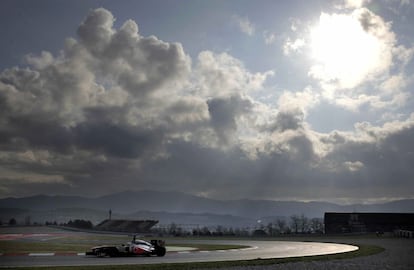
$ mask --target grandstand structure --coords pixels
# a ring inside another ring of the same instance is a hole
[[[324,214],[325,229],[325,233],[330,234],[353,233],[388,232],[392,232],[398,230],[403,230],[414,231],[414,213],[364,213],[360,212],[346,213],[328,212]]]
[[[133,233],[146,233],[150,231],[150,229],[158,223],[158,220],[134,220],[114,219],[106,219],[94,227],[95,230],[102,231],[118,232]]]

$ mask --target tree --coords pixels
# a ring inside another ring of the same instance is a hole
[[[303,214],[299,215],[295,215],[291,216],[291,226],[294,232],[297,233],[304,233],[308,232],[308,226],[309,222],[307,217]]]
[[[324,229],[324,223],[322,218],[312,218],[310,221],[310,228],[312,232],[317,233],[323,233]]]
[[[17,225],[17,222],[15,218],[11,218],[9,221],[9,225],[13,225],[11,226]]]
[[[209,229],[207,228],[209,227],[204,226],[201,230],[201,235],[204,236],[211,236],[211,233]]]
[[[175,235],[177,232],[177,225],[173,222],[169,225],[168,230],[168,234],[173,235]]]
[[[299,217],[299,221],[300,229],[301,233],[305,233],[308,232],[308,227],[309,221],[307,217],[303,214],[302,213]]]
[[[299,231],[300,221],[300,217],[297,215],[292,215],[290,218],[290,222],[292,230],[293,228],[294,233],[298,233]]]
[[[281,233],[286,233],[286,228],[287,224],[286,226],[286,220],[281,218],[278,218],[276,221],[276,227],[280,234]]]
[[[230,236],[235,236],[235,233],[232,227],[230,227],[227,232],[227,235]]]
[[[252,235],[256,237],[260,237],[267,236],[267,233],[262,229],[257,229],[253,231]]]
[[[274,228],[273,223],[269,222],[266,227],[267,229],[268,234],[271,236],[275,235],[274,234]]]
[[[81,220],[77,219],[73,221],[71,220],[66,224],[67,226],[72,227],[84,229],[92,229],[93,227],[93,225],[91,221],[87,220]]]
[[[215,235],[219,236],[223,236],[225,230],[223,226],[219,225],[216,227]]]
[[[30,224],[31,226],[31,217],[30,216],[26,216],[25,219],[25,225],[29,226]]]

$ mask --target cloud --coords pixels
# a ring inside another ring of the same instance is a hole
[[[238,15],[233,15],[232,17],[233,21],[238,27],[240,31],[249,36],[251,36],[253,35],[255,31],[255,27],[250,21],[247,17],[242,17]]]
[[[304,119],[304,115],[303,112],[299,111],[291,110],[293,111],[282,111],[277,114],[275,121],[274,127],[274,131],[283,132],[289,130],[297,130],[303,128]]]
[[[309,75],[320,80],[325,87],[344,88],[353,88],[366,81],[375,79],[381,76],[391,68],[393,56],[391,51],[396,42],[394,33],[390,29],[390,24],[385,22],[381,18],[365,8],[354,10],[351,15],[343,14],[330,14],[321,13],[319,26],[312,31],[312,43],[313,55],[318,63],[311,68]]]
[[[291,24],[290,26],[290,30],[293,32],[297,32],[298,31],[301,26],[302,28],[302,21],[300,19],[296,18],[290,18],[289,20]]]
[[[194,73],[194,82],[196,93],[207,97],[224,95],[225,96],[230,94],[247,92],[261,89],[267,78],[274,75],[274,71],[252,73],[246,69],[241,61],[226,53],[216,54],[210,51],[203,51],[198,56],[198,61]]]
[[[344,2],[344,6],[347,8],[359,8],[365,5],[366,4],[371,2],[371,0],[345,0]]]
[[[349,161],[345,161],[347,162],[344,162],[344,166],[350,171],[353,172],[361,170],[364,166],[364,164],[362,162],[358,161],[353,162]]]
[[[30,67],[6,69],[0,75],[0,98],[2,113],[0,117],[0,139],[1,161],[11,173],[16,169],[9,160],[13,159],[22,166],[32,170],[32,177],[22,182],[15,181],[14,188],[19,183],[38,183],[39,176],[58,169],[73,189],[82,189],[86,182],[97,182],[95,178],[110,179],[121,170],[125,182],[132,181],[134,172],[149,160],[169,157],[166,146],[181,140],[207,146],[224,145],[237,141],[237,126],[243,115],[249,112],[252,106],[250,99],[243,94],[261,88],[267,77],[274,73],[250,73],[239,60],[227,54],[217,54],[207,51],[201,53],[193,71],[190,58],[185,54],[181,44],[164,42],[153,36],[144,37],[139,34],[137,24],[129,19],[118,29],[114,28],[115,17],[107,10],[100,8],[90,12],[78,28],[78,40],[71,38],[66,40],[65,47],[57,57],[45,51],[37,56],[32,54],[25,57]],[[63,184],[62,178],[45,176],[43,183]],[[40,153],[49,153],[49,157],[40,158]],[[107,174],[102,175],[94,170],[98,168]],[[130,167],[120,166],[121,159]]]
[[[61,52],[55,56],[45,51],[37,55],[31,54],[26,57],[28,67],[5,69],[0,74],[0,196],[15,195],[32,195],[37,193],[99,195],[130,189],[178,190],[196,194],[203,193],[220,199],[247,198],[285,199],[290,198],[314,199],[325,198],[370,198],[395,196],[412,197],[409,191],[413,189],[412,178],[414,117],[401,116],[388,123],[356,123],[354,130],[322,133],[313,130],[307,119],[326,93],[317,86],[309,86],[299,91],[286,90],[273,94],[277,97],[272,104],[259,102],[257,95],[267,87],[268,79],[273,76],[278,79],[272,70],[262,72],[252,71],[239,59],[227,53],[217,53],[207,50],[201,51],[194,60],[189,57],[180,43],[165,42],[154,36],[143,37],[135,21],[127,20],[118,30],[114,26],[115,17],[107,10],[97,9],[90,12],[79,26],[77,39],[68,38]],[[405,71],[406,57],[412,57],[412,51],[398,45],[390,38],[391,63],[398,65],[396,74],[391,72],[389,66],[378,68],[381,72],[371,76],[380,78],[376,94],[360,92],[355,88],[347,92],[337,89],[331,94],[336,103],[352,109],[358,97],[356,109],[366,104],[379,107],[397,103],[396,93],[406,93],[402,88],[408,88],[410,80]],[[386,40],[393,36],[387,23],[366,10],[361,10],[352,19],[359,25],[361,33]],[[325,82],[321,72],[320,81],[337,85],[339,80]]]
[[[34,174],[31,172],[24,173],[20,173],[13,171],[2,170],[3,179],[9,180],[10,182],[15,183],[22,183],[24,184],[29,183],[33,184],[37,183],[44,184],[48,184],[55,183],[68,185],[69,183],[65,181],[64,177],[61,175],[48,175]]]
[[[402,6],[409,5],[411,1],[412,0],[400,0],[400,5]]]
[[[149,131],[159,131],[161,127],[149,127],[145,129],[128,127],[132,124],[144,123],[154,116],[144,107],[157,101],[161,107],[169,104],[155,95],[163,89],[167,89],[171,92],[182,83],[185,84],[185,79],[190,69],[190,60],[184,53],[180,43],[169,44],[152,37],[147,38],[139,36],[137,25],[132,21],[126,21],[119,30],[113,29],[114,18],[109,11],[101,8],[91,12],[78,28],[79,41],[68,38],[65,49],[59,57],[53,58],[50,53],[44,52],[38,57],[32,55],[27,58],[33,69],[28,68],[22,69],[17,68],[6,70],[0,74],[0,94],[4,112],[0,118],[8,124],[3,133],[6,141],[18,136],[31,144],[65,150],[85,144],[85,140],[94,144],[101,150],[123,137],[126,144],[130,140],[142,140]],[[95,140],[100,133],[91,133],[89,126],[107,133],[109,139]],[[125,151],[134,151],[134,143],[129,147],[124,147]],[[96,123],[98,118],[104,118],[103,123]],[[48,130],[48,134],[40,134],[42,129]],[[95,138],[88,140],[88,135]],[[114,149],[109,152],[115,153]]]
[[[212,125],[221,143],[227,144],[236,138],[235,134],[237,130],[237,119],[243,114],[250,113],[252,108],[252,104],[250,100],[237,95],[223,98],[216,98],[208,100],[208,108]]]
[[[133,96],[138,96],[152,93],[164,87],[170,87],[182,81],[182,78],[186,77],[190,69],[190,60],[185,54],[181,45],[177,43],[167,43],[160,40],[153,36],[147,37],[141,37],[138,32],[138,26],[134,21],[130,20],[126,21],[117,32],[113,27],[114,19],[108,10],[98,9],[91,13],[79,27],[78,32],[82,44],[93,57],[93,62],[99,69],[100,75],[111,79],[126,90]]]
[[[86,46],[91,52],[99,54],[103,53],[107,46],[110,44],[114,31],[112,28],[115,20],[112,14],[107,10],[102,8],[98,8],[98,9],[91,11],[86,18],[81,24],[78,29],[77,33],[80,39]],[[138,29],[135,24],[135,29],[131,29],[137,33]]]
[[[276,41],[276,34],[268,31],[264,31],[263,33],[263,37],[266,45],[270,45],[275,43]]]
[[[19,190],[19,186],[30,183],[33,190],[47,190],[46,184],[50,184],[50,189],[63,190],[58,186],[62,185],[83,189],[86,182],[95,181],[95,169],[103,165],[114,170],[108,174],[107,178],[120,168],[125,171],[129,170],[123,166],[119,166],[117,160],[156,158],[164,153],[163,146],[167,138],[175,136],[178,131],[181,137],[185,136],[186,130],[197,131],[197,124],[208,121],[207,103],[199,99],[175,96],[174,91],[187,83],[186,79],[191,69],[189,58],[178,43],[166,43],[152,36],[147,38],[139,35],[136,23],[130,20],[124,23],[119,30],[113,28],[114,18],[110,12],[104,9],[96,9],[89,14],[78,28],[79,40],[69,38],[66,42],[64,50],[55,58],[50,52],[42,52],[39,56],[30,55],[26,58],[31,67],[6,69],[0,75],[0,101],[1,105],[0,128],[0,161],[9,173],[1,178],[9,184],[8,193],[13,188]],[[103,185],[101,192],[108,192],[107,186]],[[57,171],[62,173],[55,177]],[[23,174],[17,171],[28,171]]]
[[[293,41],[289,38],[287,38],[283,47],[283,51],[285,55],[289,55],[292,52],[299,52],[305,45],[305,40],[300,38],[296,39]]]
[[[355,112],[367,106],[372,110],[384,110],[395,107],[403,107],[411,95],[406,87],[410,79],[405,68],[412,58],[412,49],[399,44],[396,35],[392,30],[392,22],[386,22],[383,18],[364,7],[345,12],[329,14],[322,12],[318,25],[311,30],[310,49],[311,47],[314,63],[310,68],[308,75],[319,83],[322,89],[322,97],[331,103]]]
[[[318,93],[310,87],[306,87],[303,91],[292,92],[288,91],[284,91],[280,96],[278,100],[278,106],[279,110],[298,110],[302,111],[306,113],[318,104],[320,100],[320,94]]]

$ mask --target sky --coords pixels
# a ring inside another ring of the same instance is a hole
[[[177,191],[221,200],[246,199],[321,201],[341,203],[374,203],[414,198],[414,60],[414,2],[410,0],[258,1],[229,0],[219,1],[183,0],[121,1],[1,0],[0,6],[0,198],[38,195],[75,195],[94,197],[127,190]]]

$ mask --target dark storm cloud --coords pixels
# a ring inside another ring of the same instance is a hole
[[[6,131],[4,133],[0,130],[0,134],[7,138],[5,144],[14,145],[16,149],[23,149],[26,147],[39,147],[52,150],[53,151],[57,151],[62,153],[69,152],[75,138],[75,135],[71,129],[64,127],[53,121],[39,121],[26,117],[8,117],[9,124]],[[14,140],[17,143],[13,143]]]
[[[245,151],[239,148],[234,148],[225,151],[214,148],[206,148],[196,144],[188,142],[178,141],[168,146],[169,157],[165,159],[151,160],[145,168],[142,179],[148,179],[143,183],[137,182],[144,186],[159,189],[170,190],[172,186],[178,190],[225,199],[244,198],[268,198],[274,196],[287,197],[284,195],[295,193],[305,195],[304,189],[312,185],[302,180],[312,172],[308,158],[312,158],[313,153],[309,146],[309,142],[304,138],[295,138],[290,141],[290,146],[296,148],[296,155],[289,155],[285,152],[275,151],[268,153],[262,153],[254,160],[250,159]]]
[[[324,159],[336,168],[331,172],[325,175],[336,175],[335,187],[346,190],[354,195],[363,196],[371,196],[379,194],[388,194],[388,196],[401,197],[411,196],[410,191],[414,186],[414,182],[412,181],[413,173],[411,165],[414,160],[413,152],[414,148],[413,134],[414,130],[411,122],[405,123],[395,123],[392,125],[385,126],[381,129],[375,128],[371,126],[364,127],[363,130],[367,136],[365,139],[358,138],[354,138],[350,136],[335,140],[334,148]],[[339,137],[338,133],[335,137]]]
[[[265,124],[268,124],[266,125],[261,127],[263,131],[273,132],[277,131],[278,132],[282,132],[290,130],[295,131],[293,130],[303,129],[304,127],[304,113],[299,109],[292,109],[290,110],[285,110],[278,112],[276,116],[271,122]]]
[[[3,143],[12,146],[14,139],[21,139],[24,143],[20,141],[16,141],[18,145],[13,146],[18,150],[28,147],[39,147],[64,154],[69,154],[78,148],[92,151],[118,157],[131,158],[135,158],[139,157],[145,153],[148,148],[155,152],[162,143],[162,136],[163,132],[160,130],[147,130],[136,127],[116,125],[109,122],[84,122],[74,127],[63,127],[57,123],[43,121],[39,122],[34,119],[20,118],[11,118],[9,120],[8,130],[4,131],[0,129],[0,133]]]
[[[304,118],[304,115],[302,111],[294,111],[293,113],[285,112],[280,112],[277,116],[276,120],[277,124],[277,129],[282,132],[288,130],[296,130],[302,127]]]
[[[211,123],[217,135],[220,139],[225,144],[229,143],[232,138],[234,138],[234,134],[237,130],[237,125],[236,121],[238,117],[242,115],[250,112],[252,108],[252,104],[250,100],[240,97],[242,96],[232,95],[234,96],[215,98],[211,99],[207,102],[208,106],[208,110],[210,115]]]
[[[157,130],[145,130],[135,127],[125,127],[113,125],[106,123],[83,123],[78,125],[74,131],[76,135],[76,143],[78,147],[96,152],[101,152],[110,156],[113,156],[125,158],[138,158],[148,151],[155,152],[162,143],[162,132],[158,132]]]

